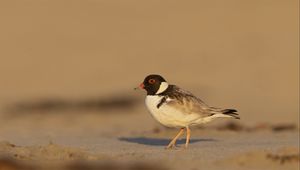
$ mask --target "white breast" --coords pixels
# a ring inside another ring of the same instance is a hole
[[[189,125],[200,117],[196,114],[188,114],[180,112],[179,110],[172,107],[166,104],[161,105],[158,109],[157,106],[160,102],[163,97],[164,96],[159,96],[155,95],[151,96],[149,94],[146,98],[145,102],[148,109],[153,117],[159,122],[164,125],[168,127],[185,127]]]

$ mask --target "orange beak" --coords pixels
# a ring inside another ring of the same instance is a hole
[[[133,89],[135,90],[140,89],[144,89],[144,84],[142,83],[137,87]]]

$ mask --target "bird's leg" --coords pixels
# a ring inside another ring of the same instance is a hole
[[[169,149],[173,147],[174,145],[175,147],[176,141],[179,137],[180,137],[184,130],[184,128],[181,128],[179,132],[178,133],[168,145],[166,148],[167,149]]]
[[[188,148],[188,146],[190,139],[190,132],[191,132],[188,126],[186,128],[187,133],[186,136],[186,141],[185,148]]]

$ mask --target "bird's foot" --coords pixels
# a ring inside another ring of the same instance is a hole
[[[178,148],[175,143],[170,143],[169,145],[164,148],[166,149],[174,149]]]
[[[188,146],[184,145],[185,146],[170,145],[169,147],[169,145],[165,147],[166,151],[168,149],[180,150],[184,150],[188,149]]]

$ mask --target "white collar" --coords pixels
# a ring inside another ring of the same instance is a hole
[[[163,92],[168,88],[169,84],[166,82],[161,82],[160,86],[158,90],[155,94],[159,94]]]

